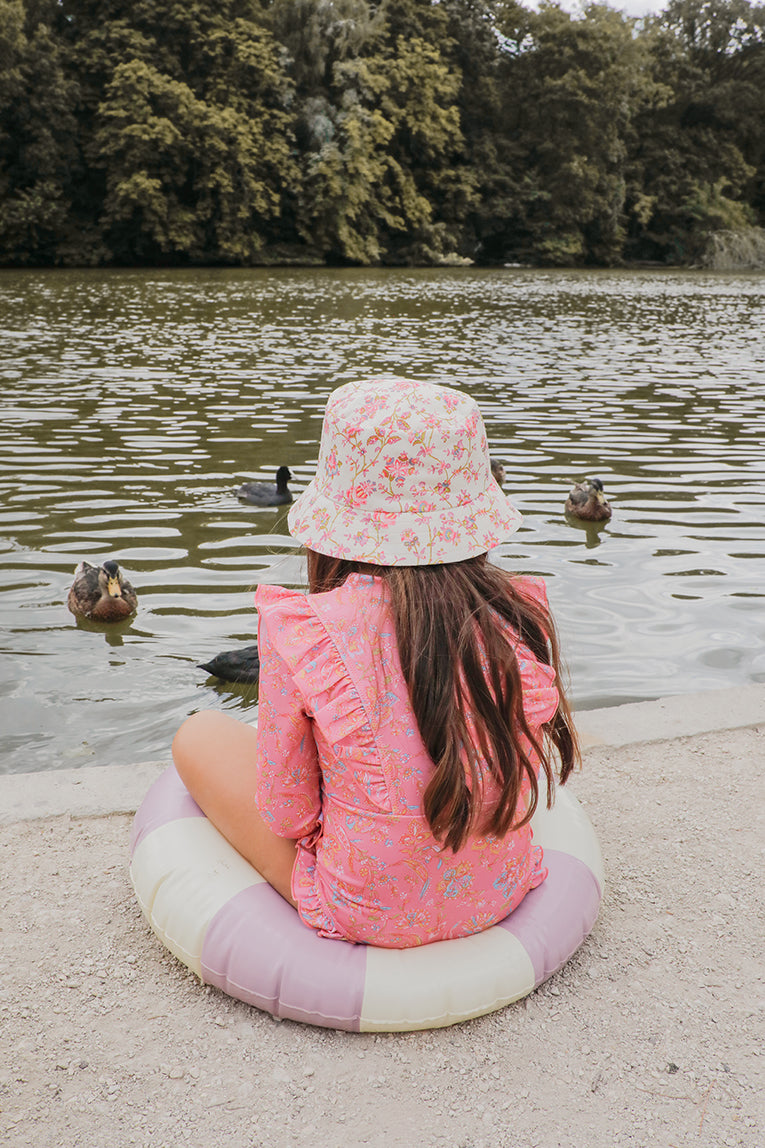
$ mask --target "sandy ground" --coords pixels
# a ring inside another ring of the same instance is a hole
[[[586,805],[601,841],[610,885],[594,932],[567,966],[532,996],[495,1014],[453,1028],[409,1034],[348,1034],[280,1021],[204,987],[160,947],[138,910],[127,875],[128,814],[48,816],[32,820],[7,819],[0,827],[0,1144],[46,1148],[192,1145],[196,1148],[279,1148],[292,1145],[469,1148],[607,1148],[628,1145],[650,1148],[765,1144],[765,1057],[763,929],[763,782],[765,778],[765,725],[658,740],[591,747],[571,788]]]

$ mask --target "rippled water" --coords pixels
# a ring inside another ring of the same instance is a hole
[[[286,534],[286,514],[239,504],[233,487],[246,478],[269,478],[281,462],[289,464],[299,490],[314,467],[324,400],[333,386],[374,373],[392,373],[461,385],[477,398],[486,418],[493,455],[506,463],[506,488],[525,515],[524,527],[499,555],[512,569],[545,574],[563,639],[575,703],[581,708],[765,680],[765,442],[765,278],[676,273],[596,273],[452,270],[392,271],[0,272],[0,773],[130,761],[166,754],[174,730],[187,713],[206,706],[246,711],[254,702],[253,689],[216,686],[195,663],[255,639],[251,592],[257,581],[299,583],[301,569]],[[75,564],[118,557],[139,593],[140,610],[134,621],[110,628],[76,622],[64,605]],[[600,476],[615,510],[611,523],[602,530],[576,528],[564,520],[563,506],[571,479]]]

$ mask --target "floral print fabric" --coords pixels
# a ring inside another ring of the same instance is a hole
[[[323,936],[400,949],[482,931],[509,914],[546,875],[540,848],[534,845],[528,824],[501,839],[492,835],[474,836],[458,853],[438,846],[422,813],[422,795],[434,768],[421,740],[400,666],[393,623],[383,579],[354,573],[338,590],[312,595],[263,585],[256,592],[261,667],[256,805],[275,834],[298,840],[292,888],[302,919]],[[552,669],[539,663],[522,644],[517,649],[524,694],[524,710],[533,732],[554,715],[559,700]],[[537,579],[518,579],[523,593],[546,604],[544,585]],[[496,798],[496,785],[486,773],[485,801]],[[528,783],[520,800],[528,801]]]
[[[327,404],[315,477],[293,505],[288,517],[290,533],[311,549],[325,555],[383,565],[416,565],[458,561],[486,552],[510,536],[523,520],[492,477],[485,426],[477,404],[470,396],[448,387],[402,379],[376,379],[344,385],[332,393]]]

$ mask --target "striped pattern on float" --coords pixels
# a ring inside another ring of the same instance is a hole
[[[562,966],[577,949],[595,924],[603,889],[603,862],[593,828],[574,796],[559,788],[553,809],[538,808],[533,820],[535,841],[543,846],[549,874],[544,884],[529,892],[516,911],[491,929],[469,937],[403,950],[384,949],[320,938],[215,829],[189,795],[172,766],[150,788],[136,816],[131,841],[131,877],[140,906],[162,944],[206,983],[279,1017],[351,1031],[402,1031],[446,1026],[496,1010],[528,994]]]

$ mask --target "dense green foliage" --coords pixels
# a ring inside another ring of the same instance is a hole
[[[625,260],[698,262],[721,235],[759,237],[765,221],[765,7],[745,0],[672,0],[661,16],[637,22],[602,4],[590,4],[575,18],[550,2],[533,11],[511,0],[98,0],[0,0],[0,264],[156,264],[298,262],[429,264],[466,262],[613,265]]]

